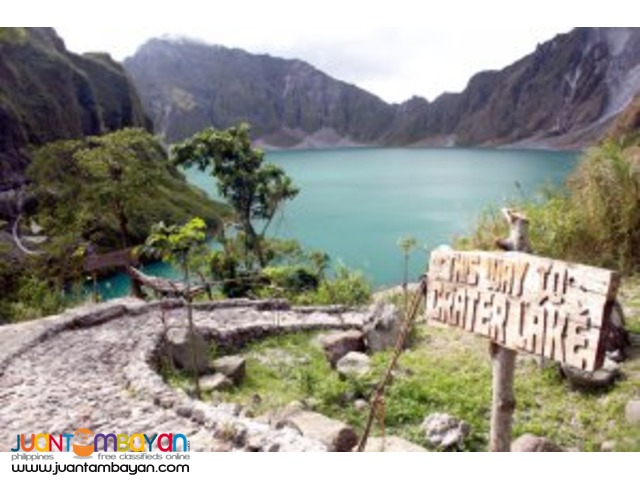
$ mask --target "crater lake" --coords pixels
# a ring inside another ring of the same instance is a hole
[[[300,195],[286,206],[274,222],[270,232],[272,236],[298,239],[306,248],[325,251],[331,256],[333,264],[341,262],[351,268],[361,270],[376,288],[400,284],[403,277],[403,256],[396,243],[401,237],[410,236],[416,238],[420,247],[411,254],[411,278],[416,279],[423,273],[427,264],[427,251],[438,246],[451,243],[455,237],[470,232],[482,212],[491,207],[500,208],[526,198],[536,198],[547,186],[561,186],[577,162],[580,153],[529,150],[459,149],[362,149],[269,152],[266,159],[284,168],[301,190]],[[128,294],[129,282],[125,275],[116,275],[100,282],[100,292],[105,300]],[[214,179],[208,174],[193,170],[185,172],[189,181],[215,197],[217,193]],[[162,264],[145,266],[145,272],[156,275],[172,276],[171,268]]]

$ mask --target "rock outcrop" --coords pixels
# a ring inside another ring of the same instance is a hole
[[[284,418],[280,420],[280,426],[292,428],[299,432],[305,437],[321,442],[331,452],[351,452],[357,444],[359,440],[358,436],[352,428],[342,422],[329,418],[317,413],[303,410],[293,411]]]
[[[209,45],[187,40],[154,39],[143,45],[133,57],[124,61],[141,94],[146,110],[152,117],[159,133],[170,143],[182,140],[207,127],[226,128],[240,121],[249,122],[254,128],[253,132],[264,144],[278,147],[340,145],[348,146],[376,143],[388,130],[394,114],[394,108],[370,93],[332,78],[303,61],[277,58],[267,55],[254,55],[241,50]]]
[[[512,452],[519,453],[530,453],[553,452],[562,452],[563,450],[552,442],[549,439],[528,434],[525,434],[514,441],[511,448]]]
[[[352,377],[359,378],[366,376],[371,370],[371,359],[366,354],[358,352],[350,352],[337,362],[336,368],[337,372],[343,377],[348,378]]]
[[[421,427],[425,434],[425,438],[428,444],[435,448],[446,450],[458,449],[462,450],[466,439],[471,431],[470,426],[465,422],[457,419],[447,414],[435,413],[426,418]]]
[[[202,335],[196,329],[191,333],[188,327],[184,326],[179,328],[173,328],[168,331],[166,335],[167,351],[168,357],[172,359],[174,365],[179,368],[192,373],[203,374],[207,372],[208,368],[208,347]]]
[[[335,368],[340,360],[348,354],[352,352],[366,352],[363,332],[356,330],[351,330],[344,332],[332,332],[321,335],[318,339],[319,344],[324,350],[331,366]]]

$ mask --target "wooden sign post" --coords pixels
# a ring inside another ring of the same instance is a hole
[[[493,342],[492,351],[494,365],[491,451],[510,451],[512,418],[515,405],[513,390],[513,375],[517,350],[526,352],[586,371],[595,371],[601,367],[605,356],[603,340],[607,325],[607,308],[615,299],[620,277],[611,271],[553,260],[518,252],[457,252],[446,248],[433,252],[428,276],[429,282],[426,304],[426,313],[428,322],[468,331],[485,337]],[[513,226],[520,217],[509,212]],[[517,248],[518,239],[514,237],[509,243]],[[522,241],[520,247],[528,244]]]

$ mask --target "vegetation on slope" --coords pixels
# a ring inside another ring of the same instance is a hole
[[[198,216],[206,221],[209,231],[220,230],[224,218],[230,214],[227,207],[210,199],[201,191],[187,183],[182,173],[169,162],[166,152],[156,139],[144,130],[127,129],[99,137],[88,137],[81,140],[61,141],[46,145],[34,152],[34,161],[28,169],[33,206],[29,216],[22,223],[36,225],[46,237],[46,242],[34,248],[43,251],[41,255],[33,256],[18,261],[7,254],[0,256],[0,278],[4,286],[0,309],[0,318],[19,320],[55,313],[75,300],[69,291],[70,285],[83,280],[83,260],[86,253],[101,253],[134,246],[143,242],[155,222],[181,223]]]
[[[3,27],[0,31],[0,190],[21,185],[25,182],[24,172],[30,161],[27,149],[30,145],[42,145],[56,140],[78,138],[88,135],[98,135],[128,127],[139,127],[151,129],[135,90],[121,66],[105,55],[76,55],[67,51],[63,42],[50,27]]]
[[[640,271],[640,159],[638,155],[638,146],[626,146],[617,140],[608,140],[588,151],[574,173],[570,176],[565,189],[545,191],[545,198],[542,202],[531,201],[523,202],[517,207],[526,213],[531,222],[530,231],[534,251],[540,255],[614,269],[626,273],[634,273]],[[493,249],[495,240],[504,236],[504,223],[496,211],[489,211],[482,218],[471,236],[457,241],[461,247],[473,249]]]

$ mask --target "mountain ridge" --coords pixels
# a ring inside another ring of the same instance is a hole
[[[208,126],[225,128],[238,121],[247,121],[254,126],[256,143],[267,148],[318,148],[330,146],[512,146],[561,148],[580,148],[595,141],[610,128],[616,118],[640,90],[640,33],[637,28],[581,27],[539,45],[535,51],[501,70],[480,72],[472,77],[463,92],[445,93],[431,102],[417,96],[401,104],[390,104],[358,87],[333,78],[304,61],[279,58],[265,54],[255,55],[245,51],[182,38],[178,42],[167,39],[151,39],[123,63],[140,92],[145,108],[169,143],[179,141]]]
[[[63,41],[51,27],[2,27],[0,38],[0,192],[20,188],[25,182],[25,170],[30,161],[29,148],[53,141],[102,134],[128,127],[141,127],[151,130],[152,126],[143,109],[139,98],[123,67],[106,54],[92,54],[78,55],[68,51]]]

